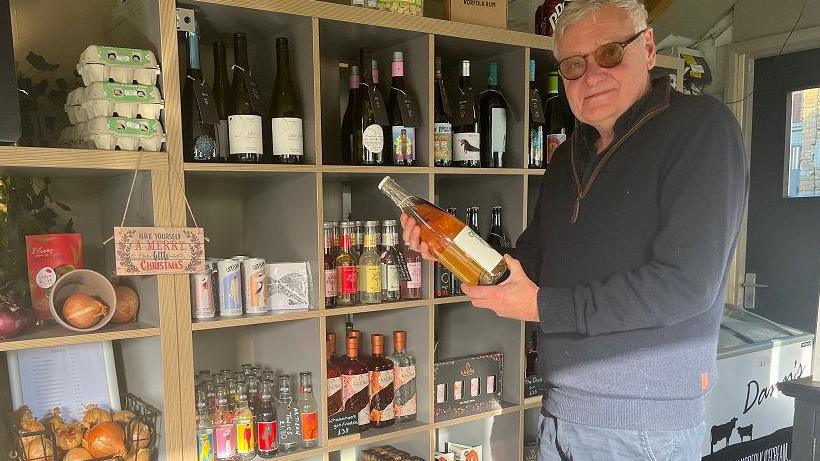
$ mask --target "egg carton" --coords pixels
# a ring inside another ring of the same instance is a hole
[[[76,125],[78,123],[87,121],[88,119],[87,115],[82,107],[82,103],[84,99],[84,94],[85,88],[81,87],[73,90],[68,94],[64,108],[72,125]]]
[[[87,130],[84,136],[84,140],[91,147],[96,149],[134,151],[141,150],[155,152],[160,151],[165,140],[164,132],[159,121],[147,119],[112,117],[95,117],[86,124]]]
[[[106,46],[98,45],[90,45],[81,55],[76,71],[82,76],[84,85],[88,86],[95,82],[103,82],[132,83],[155,86],[160,73],[160,69],[153,51],[147,50]]]
[[[111,116],[127,118],[138,118],[158,120],[164,105],[159,89],[155,86],[147,85],[112,83],[114,82],[95,82],[85,89],[84,100],[81,104],[89,119],[101,116]]]
[[[60,133],[59,141],[60,145],[77,148],[87,148],[89,146],[86,140],[87,126],[87,122],[80,122],[78,124],[64,128]]]

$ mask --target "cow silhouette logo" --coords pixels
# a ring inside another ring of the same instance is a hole
[[[752,440],[753,428],[753,424],[743,427],[738,427],[737,430],[738,434],[740,437],[742,442],[744,437],[749,437],[749,440]]]
[[[735,427],[736,421],[737,423],[737,418],[735,417],[728,422],[721,425],[712,426],[711,431],[711,453],[714,453],[714,447],[717,443],[723,439],[727,440],[726,441],[726,445],[728,447],[731,434]]]

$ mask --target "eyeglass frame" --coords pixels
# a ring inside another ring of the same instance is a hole
[[[587,60],[588,56],[594,56],[601,48],[615,44],[619,45],[625,53],[625,48],[649,30],[652,28],[646,27],[625,41],[617,42],[609,42],[601,45],[591,52],[581,55],[573,55],[560,60],[556,66],[558,71],[563,78],[567,80],[579,80],[586,72],[588,67]],[[585,65],[584,71],[577,78],[570,78],[566,77],[561,69],[561,64],[570,59],[578,58],[578,56],[582,58]],[[609,68],[613,68],[619,65],[623,62],[623,54],[620,62]],[[596,59],[596,64],[598,64]]]

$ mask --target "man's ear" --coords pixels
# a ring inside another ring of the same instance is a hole
[[[656,46],[654,40],[654,30],[650,27],[645,33],[645,50],[647,54],[647,69],[650,70],[655,67],[656,61]]]

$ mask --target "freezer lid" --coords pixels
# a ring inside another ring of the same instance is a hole
[[[765,343],[777,340],[791,340],[800,337],[811,337],[809,333],[804,332],[783,326],[736,306],[727,304],[724,313],[720,329],[718,349],[722,350],[744,345]]]

